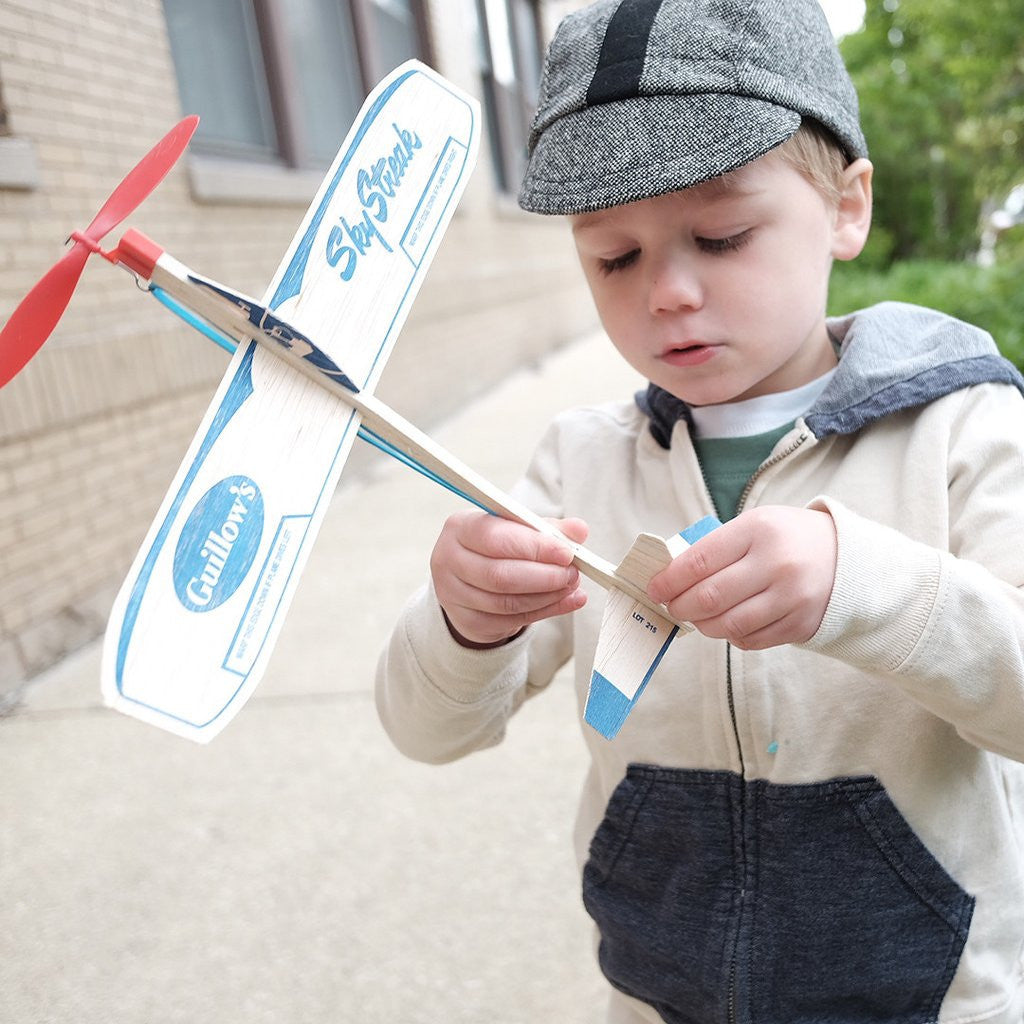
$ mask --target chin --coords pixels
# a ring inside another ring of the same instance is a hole
[[[662,383],[660,386],[675,397],[688,405],[697,407],[723,404],[742,399],[746,395],[735,389],[707,387],[708,388],[675,387]]]

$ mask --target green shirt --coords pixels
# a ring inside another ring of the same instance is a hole
[[[735,516],[740,498],[747,484],[762,463],[769,457],[777,442],[791,430],[795,423],[791,422],[764,433],[742,437],[708,438],[694,437],[694,444],[706,483],[719,517],[723,522]]]

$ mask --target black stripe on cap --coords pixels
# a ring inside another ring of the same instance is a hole
[[[595,73],[587,92],[586,102],[589,106],[637,96],[644,66],[650,32],[663,0],[623,0],[611,18],[607,27]]]

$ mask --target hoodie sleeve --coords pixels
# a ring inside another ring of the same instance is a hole
[[[503,738],[508,720],[527,698],[544,689],[572,653],[571,616],[538,622],[505,646],[481,651],[464,648],[451,637],[432,586],[425,585],[407,604],[377,665],[376,700],[380,720],[395,746],[410,758],[431,763],[447,762],[495,744]],[[553,517],[560,516],[560,482],[555,434],[550,429],[537,451],[526,478],[513,490],[518,498],[540,514]]]
[[[948,459],[949,547],[947,552],[912,540],[894,529],[875,523],[826,496],[811,505],[829,512],[835,521],[839,543],[836,578],[831,600],[818,632],[803,646],[869,671],[880,671],[931,712],[952,724],[969,743],[1024,762],[1024,401],[1015,387],[984,385],[968,389],[952,427]]]

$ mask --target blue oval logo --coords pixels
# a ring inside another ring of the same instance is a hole
[[[199,501],[185,523],[175,551],[173,566],[174,587],[180,603],[192,612],[210,612],[231,597],[241,584],[255,559],[263,533],[264,503],[260,490],[250,478],[239,475],[224,479],[208,490]]]

